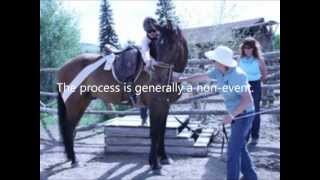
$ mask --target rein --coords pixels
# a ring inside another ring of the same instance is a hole
[[[242,115],[237,117],[232,120],[234,120],[240,119],[253,116],[260,114],[264,114],[268,112],[274,112],[279,111],[279,108],[273,108],[268,110],[256,112],[245,114],[247,115]],[[225,143],[225,138],[227,143],[228,143],[228,137],[227,132],[225,126],[225,124],[224,123],[220,123],[222,124],[222,128],[223,136],[222,140],[221,155],[223,154],[224,145]],[[234,121],[232,121],[233,124]]]

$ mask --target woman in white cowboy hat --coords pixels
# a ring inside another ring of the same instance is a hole
[[[244,176],[244,179],[248,179],[253,180],[257,179],[257,175],[255,171],[246,146],[246,138],[252,125],[253,117],[238,118],[234,120],[235,117],[239,117],[253,112],[254,110],[253,100],[251,95],[248,81],[246,75],[242,69],[237,66],[237,62],[233,58],[233,53],[230,48],[223,46],[218,46],[215,50],[206,52],[205,56],[215,62],[215,68],[209,70],[207,73],[195,75],[185,78],[180,78],[179,81],[196,82],[209,80],[213,79],[217,79],[217,85],[215,89],[224,96],[224,100],[228,113],[224,118],[224,124],[227,124],[231,123],[231,135],[228,143],[227,162],[227,179],[238,180],[240,175],[240,170]]]

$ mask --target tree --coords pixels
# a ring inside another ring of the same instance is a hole
[[[175,12],[175,8],[173,2],[170,0],[159,0],[157,4],[157,9],[155,14],[158,16],[158,21],[161,25],[165,23],[167,20],[171,20],[173,23],[178,25],[180,23],[179,19],[176,15]]]
[[[80,52],[80,31],[78,27],[78,23],[76,18],[68,12],[55,0],[45,0],[40,2],[40,67],[58,67],[68,59]]]
[[[77,19],[69,12],[67,12],[57,0],[44,0],[40,2],[40,68],[53,67],[58,67],[62,65],[65,61],[74,56],[80,53],[80,31],[78,27],[78,23]],[[54,74],[42,73],[40,75],[40,89],[43,91],[55,91],[55,78]]]
[[[273,48],[276,49],[280,49],[280,34],[274,34],[273,37]]]
[[[105,45],[108,44],[112,45],[115,47],[120,48],[119,42],[118,41],[118,37],[113,27],[114,24],[112,16],[112,12],[109,1],[107,0],[101,0],[100,19],[100,52],[103,52],[104,48]]]

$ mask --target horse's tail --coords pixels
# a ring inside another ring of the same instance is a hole
[[[74,129],[71,121],[69,121],[66,117],[66,107],[61,95],[61,94],[58,88],[57,105],[58,103],[58,112],[59,126],[60,132],[65,149],[65,152],[69,161],[70,160],[71,160],[73,164],[75,161],[75,156],[73,146],[73,133]]]

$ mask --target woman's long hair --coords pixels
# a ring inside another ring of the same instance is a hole
[[[240,49],[240,53],[241,51],[240,56],[241,58],[246,56],[245,52],[244,51],[244,47],[248,46],[252,48],[253,48],[253,54],[252,52],[253,57],[257,59],[262,60],[263,58],[261,50],[261,46],[260,44],[255,38],[251,37],[247,37],[247,39],[246,37],[242,43],[241,42]]]

